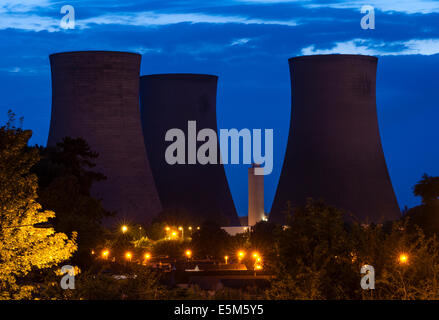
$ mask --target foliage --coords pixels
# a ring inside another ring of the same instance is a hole
[[[277,259],[266,262],[266,267],[274,273],[276,277],[272,284],[272,288],[267,292],[267,298],[286,299],[331,299],[353,297],[352,288],[358,287],[358,272],[351,263],[350,254],[352,250],[352,244],[345,229],[343,219],[343,213],[332,206],[326,206],[323,202],[309,200],[304,208],[297,208],[290,220],[290,225],[282,232],[277,245]]]
[[[192,236],[191,246],[194,250],[194,254],[196,257],[203,258],[207,257],[210,258],[222,258],[227,252],[227,248],[229,245],[229,241],[230,237],[225,230],[221,229],[220,225],[214,222],[206,221],[201,226],[200,230],[195,231]]]
[[[91,188],[94,183],[102,180],[106,177],[92,170],[95,166],[94,161],[99,155],[92,151],[84,139],[79,138],[75,139],[66,137],[54,148],[39,148],[42,158],[33,169],[38,176],[39,182],[39,201],[45,209],[52,210],[58,213],[52,222],[56,230],[65,233],[70,233],[74,231],[78,233],[78,251],[75,255],[74,261],[83,266],[90,263],[90,250],[102,242],[104,231],[100,224],[103,218],[112,214],[104,209],[100,201],[91,195]]]
[[[153,256],[157,257],[162,256],[166,256],[173,259],[178,259],[184,257],[184,251],[190,247],[190,243],[186,241],[178,240],[166,240],[162,239],[155,242],[153,246]]]
[[[30,130],[23,130],[14,126],[14,114],[10,111],[8,124],[0,128],[0,271],[0,299],[17,299],[28,298],[34,288],[33,283],[24,283],[20,280],[34,269],[38,269],[50,267],[69,258],[76,249],[75,234],[70,241],[65,233],[57,233],[51,228],[35,228],[34,224],[47,222],[51,218],[55,217],[55,212],[46,210],[42,212],[41,205],[36,201],[38,184],[36,175],[30,173],[31,169],[39,159],[38,151],[27,146],[28,141],[32,134]]]
[[[426,174],[424,174],[421,180],[415,185],[413,190],[415,195],[421,197],[424,204],[426,204],[438,199],[439,197],[439,177],[433,177],[429,176]]]
[[[411,232],[407,231],[407,222],[399,221],[384,225],[373,225],[347,224],[343,222],[343,213],[336,209],[321,202],[309,200],[305,207],[294,211],[290,225],[283,232],[276,245],[278,255],[276,261],[270,260],[267,266],[275,275],[270,289],[266,291],[267,298],[272,299],[439,299],[439,243],[435,237],[426,237],[419,228]],[[367,264],[375,268],[375,290],[362,290],[360,286],[360,268]],[[407,256],[407,261],[399,260],[402,255]]]
[[[264,258],[264,260],[276,260],[276,251],[278,243],[283,231],[282,227],[278,225],[271,223],[262,221],[254,225],[249,235],[249,243],[251,248],[259,252]]]
[[[367,294],[363,293],[363,298],[386,299],[439,299],[439,285],[438,281],[439,271],[439,243],[435,237],[425,237],[422,231],[418,229],[414,232],[407,232],[406,223],[402,222],[394,222],[389,231],[379,226],[371,226],[355,233],[361,239],[355,244],[358,249],[358,267],[363,264],[369,264],[375,266],[376,278],[376,288],[373,293]],[[405,263],[400,261],[400,255],[406,255],[408,260]]]
[[[160,275],[148,267],[131,264],[118,273],[110,272],[105,267],[98,271],[90,270],[80,274],[75,277],[75,290],[62,290],[59,285],[60,278],[53,273],[43,282],[47,285],[41,287],[37,293],[36,298],[45,300],[49,299],[62,300],[154,300],[166,298],[166,290],[160,283]]]

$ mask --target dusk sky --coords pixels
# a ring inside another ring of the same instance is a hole
[[[91,0],[54,1],[50,0],[0,0],[0,124],[5,124],[8,109],[12,109],[19,117],[24,116],[23,127],[34,130],[31,144],[46,145],[49,127],[51,106],[51,81],[48,55],[57,52],[83,50],[108,50],[137,52],[143,54],[141,75],[160,73],[205,73],[219,76],[217,110],[218,128],[243,128],[274,129],[274,165],[272,174],[265,177],[265,210],[270,210],[283,162],[289,127],[291,103],[288,58],[301,55],[339,53],[374,55],[378,57],[377,92],[377,106],[381,136],[387,164],[400,207],[411,207],[421,202],[412,195],[412,187],[424,173],[439,176],[438,124],[439,120],[439,1],[384,0],[348,1],[228,0],[219,1],[191,0],[187,1]],[[239,215],[245,215],[247,211],[247,165],[227,165],[226,171]],[[62,5],[71,5],[75,8],[76,26],[72,31],[60,28]],[[360,25],[363,4],[375,7],[375,30],[363,30]]]

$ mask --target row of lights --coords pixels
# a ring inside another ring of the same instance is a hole
[[[171,228],[172,227],[167,226],[166,225],[165,230],[167,234],[167,238],[169,239],[173,239],[177,238],[178,235],[176,230]],[[176,229],[181,232],[181,238],[184,238],[184,227],[180,226]],[[192,226],[189,226],[188,229],[190,231],[194,230],[193,229]],[[200,230],[200,226],[196,227],[196,230]]]
[[[101,257],[104,259],[108,259],[110,255],[110,251],[107,249],[103,249],[101,252]],[[131,261],[133,254],[129,251],[127,251],[124,255],[125,259],[129,261]],[[144,258],[147,261],[151,259],[151,254],[149,253],[145,253]],[[94,255],[95,253],[94,249],[93,251],[92,249],[91,254]]]
[[[255,269],[259,270],[262,269],[261,261],[262,261],[261,257],[260,257],[259,253],[255,252],[252,255],[255,261]],[[408,264],[409,260],[407,253],[401,253],[398,258],[400,265],[404,265]],[[168,233],[171,232],[171,236],[168,238],[176,238],[178,233],[167,226],[164,230]],[[247,252],[240,250],[237,254],[239,263],[245,256]],[[103,250],[102,256],[105,260],[109,255],[109,250]],[[186,256],[189,260],[192,256],[192,250],[186,250],[185,253]],[[133,255],[129,252],[125,253],[125,258],[130,261]],[[126,233],[128,230],[128,226],[124,225],[121,228],[122,233]],[[182,232],[182,239],[184,235],[184,228],[181,226],[177,229]],[[145,260],[150,260],[151,256],[148,252],[145,256]],[[228,262],[229,256],[228,258],[227,254],[224,258],[226,265]],[[192,227],[190,225],[187,230],[192,231]],[[195,229],[200,230],[199,226]],[[91,252],[94,254],[94,251]]]
[[[253,252],[252,255],[252,257],[254,261],[254,269],[257,270],[262,270],[262,258],[258,252]],[[237,256],[240,264],[246,255],[246,252],[242,250],[237,251]],[[228,256],[225,256],[226,263],[227,265]]]
[[[262,259],[259,253],[257,252],[253,252],[252,257],[254,259],[255,263],[255,268],[259,270],[262,269]],[[241,263],[243,259],[246,255],[246,251],[241,250],[237,252],[238,261]],[[101,257],[104,259],[108,259],[110,255],[110,251],[107,249],[103,249],[101,253]],[[124,255],[126,260],[131,261],[131,260],[133,256],[131,252],[127,251]],[[185,252],[185,256],[189,259],[193,258],[192,257],[192,252],[189,248]],[[147,262],[152,257],[150,253],[145,253],[144,258]],[[227,256],[224,256],[225,262],[225,264],[228,264],[229,256],[225,255]],[[405,256],[401,258],[405,261],[409,258]],[[91,251],[92,255],[96,254],[95,253],[94,250]]]

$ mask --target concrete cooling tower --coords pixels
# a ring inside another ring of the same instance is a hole
[[[270,221],[283,223],[286,204],[290,200],[293,207],[305,204],[307,198],[322,199],[327,203],[351,213],[355,219],[365,223],[370,222],[380,223],[400,217],[400,213],[386,165],[381,143],[377,119],[376,102],[376,80],[377,58],[369,56],[351,55],[318,55],[293,58],[289,60],[292,92],[292,108],[289,137],[282,171],[270,216]]]
[[[161,202],[164,210],[179,210],[203,219],[208,218],[216,219],[221,216],[227,219],[226,223],[239,226],[239,221],[230,191],[224,169],[221,164],[186,164],[168,164],[165,159],[165,151],[171,143],[164,140],[167,131],[174,128],[182,130],[188,139],[188,121],[196,121],[197,131],[207,128],[217,131],[216,109],[217,77],[210,75],[188,74],[160,74],[143,76],[140,81],[141,105],[141,114],[146,147],[151,167]],[[186,154],[189,149],[186,141]],[[197,142],[197,147],[204,142]]]
[[[103,204],[106,209],[118,212],[114,222],[124,221],[139,223],[149,223],[161,209],[160,203],[148,162],[141,127],[139,105],[139,76],[141,56],[137,54],[118,52],[88,52],[70,52],[51,55],[50,60],[52,72],[52,114],[48,142],[48,146],[54,146],[66,136],[85,139],[93,150],[99,153],[95,170],[107,175],[107,180],[95,184],[92,191],[93,195],[103,200]]]

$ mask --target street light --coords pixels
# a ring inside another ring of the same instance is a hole
[[[132,253],[130,252],[126,252],[125,257],[128,261],[131,261],[132,257]]]
[[[109,250],[105,249],[104,249],[101,254],[101,255],[103,259],[107,259],[109,255]]]
[[[190,259],[192,255],[192,251],[188,249],[187,251],[186,249],[185,255],[186,255],[188,259]]]
[[[166,235],[165,239],[166,237],[169,241],[170,237],[169,234],[170,230],[171,230],[169,226],[166,226],[165,229]]]
[[[225,264],[228,264],[228,259],[230,258],[226,255],[224,258],[225,260]]]
[[[403,253],[402,252],[399,256],[399,263],[403,265],[408,264],[409,259],[407,254]]]
[[[122,233],[126,233],[128,230],[128,226],[127,225],[123,225],[121,228]]]
[[[245,256],[245,252],[241,250],[240,251],[239,250],[237,254],[238,256],[238,260],[240,263]]]
[[[151,259],[151,254],[150,253],[146,253],[145,256],[145,260],[148,261]]]

